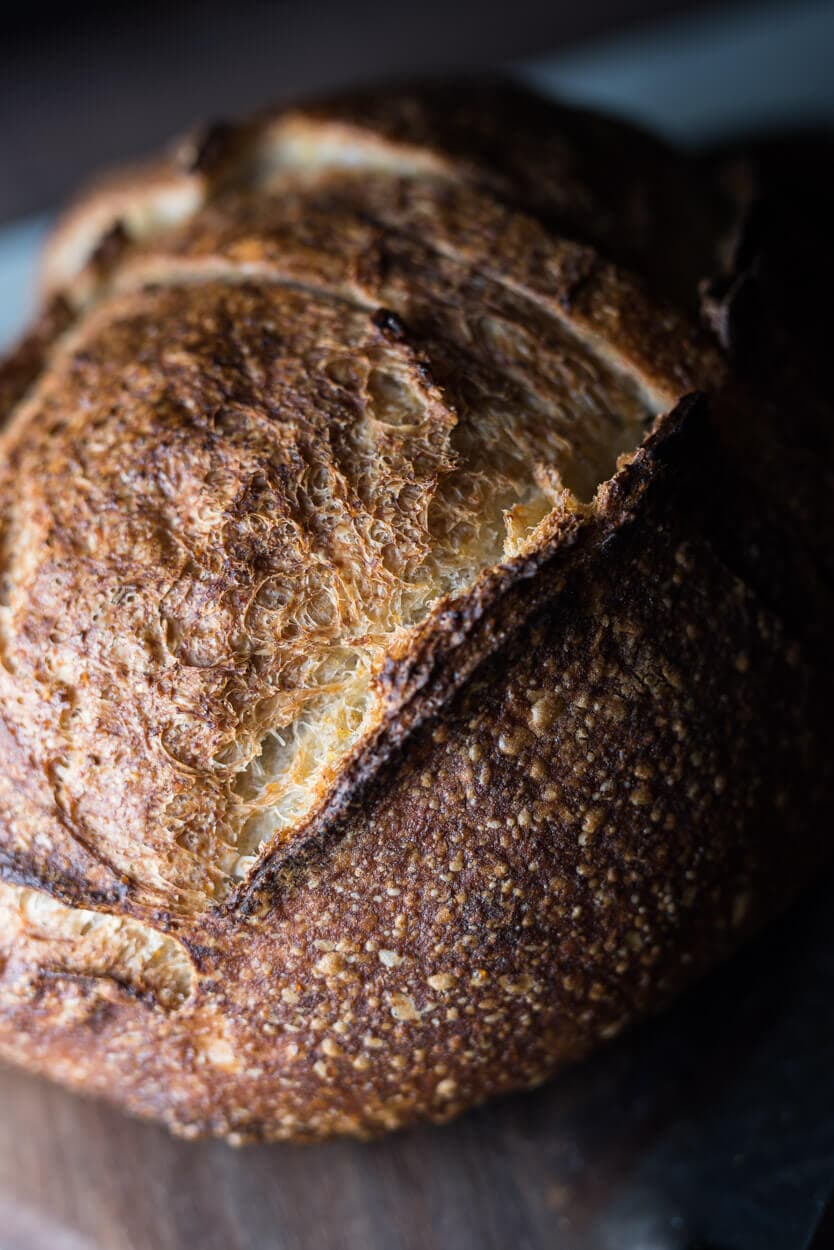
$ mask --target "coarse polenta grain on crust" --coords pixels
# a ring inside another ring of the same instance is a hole
[[[666,1002],[790,900],[825,854],[833,778],[823,745],[832,688],[829,654],[832,507],[821,446],[832,434],[800,387],[792,391],[805,440],[797,447],[777,382],[757,390],[737,350],[742,248],[705,294],[716,336],[693,317],[698,279],[712,269],[728,210],[716,180],[643,134],[500,87],[466,86],[353,97],[206,131],[155,165],[106,180],[68,212],[46,250],[42,317],[0,373],[0,1055],[192,1135],[242,1140],[372,1134],[420,1119],[444,1120],[496,1093],[533,1085]]]

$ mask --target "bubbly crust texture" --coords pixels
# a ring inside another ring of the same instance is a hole
[[[268,114],[240,127],[212,127],[154,166],[109,178],[71,209],[46,250],[43,317],[0,371],[0,1055],[188,1133],[240,1140],[374,1133],[422,1118],[445,1119],[495,1093],[533,1084],[669,999],[791,899],[825,854],[833,777],[823,745],[830,699],[830,495],[784,419],[789,397],[818,444],[831,444],[826,411],[793,372],[771,369],[765,400],[734,342],[747,255],[738,247],[707,295],[717,339],[689,316],[723,217],[718,183],[644,135],[501,87],[465,86],[367,95]],[[759,262],[757,335],[789,345],[777,282]]]

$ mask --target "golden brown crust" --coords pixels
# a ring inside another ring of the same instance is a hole
[[[454,110],[442,92],[364,100],[268,117],[240,130],[215,131],[177,161],[178,220],[162,222],[156,198],[169,173],[108,191],[66,227],[52,275],[75,310],[12,361],[0,474],[4,578],[0,614],[0,1054],[189,1132],[263,1138],[373,1132],[421,1117],[444,1118],[497,1091],[533,1083],[665,1001],[787,901],[822,856],[833,778],[821,746],[832,689],[819,641],[833,614],[804,512],[767,507],[763,465],[778,476],[773,497],[803,494],[791,463],[782,471],[772,450],[744,472],[738,431],[757,421],[778,447],[780,412],[763,409],[749,381],[724,387],[721,356],[682,314],[590,248],[588,239],[633,262],[646,252],[629,223],[614,231],[613,191],[631,184],[617,163],[604,175],[593,162],[611,143],[607,126],[504,96],[462,93]],[[660,212],[660,150],[633,138],[643,203]],[[65,256],[98,233],[82,271]],[[721,391],[712,414],[696,390]]]

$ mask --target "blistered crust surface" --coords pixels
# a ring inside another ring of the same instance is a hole
[[[0,1054],[192,1134],[208,1131],[238,1139],[377,1132],[419,1118],[444,1119],[494,1092],[534,1083],[660,1005],[788,901],[826,852],[833,778],[822,743],[833,691],[824,653],[832,602],[819,573],[831,503],[804,483],[780,407],[742,385],[724,389],[709,427],[705,402],[682,397],[722,385],[723,361],[683,317],[610,259],[636,266],[656,290],[691,293],[713,195],[661,146],[597,120],[480,90],[365,99],[268,115],[243,128],[216,128],[152,170],[110,181],[67,217],[48,256],[47,282],[58,291],[30,337],[0,373],[3,419],[0,507]]]

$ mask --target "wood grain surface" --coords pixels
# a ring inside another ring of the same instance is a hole
[[[232,1149],[212,1141],[190,1144],[11,1070],[0,1070],[0,1250],[356,1250],[799,1250],[809,1245],[834,1173],[834,881],[827,881],[737,959],[665,1015],[546,1088],[482,1109],[443,1129],[418,1129],[375,1142]]]

